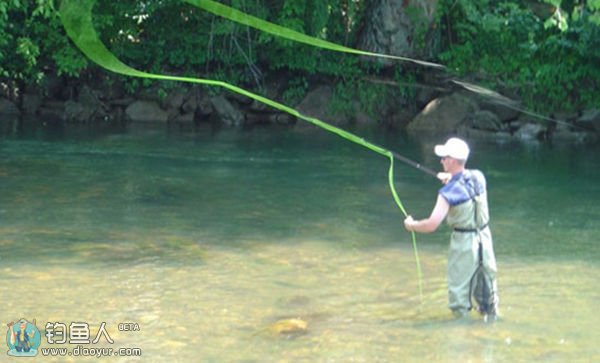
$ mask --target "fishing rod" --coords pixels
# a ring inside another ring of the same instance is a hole
[[[398,153],[385,148],[375,144],[363,138],[354,138],[353,141],[357,141],[358,143],[371,149],[382,154],[390,154],[396,159],[425,173],[436,178],[438,173],[433,170]],[[340,133],[347,133],[343,131],[339,132],[336,130],[329,130],[341,135],[342,137],[346,136]]]
[[[421,164],[401,155],[393,151],[390,151],[394,157],[396,159],[421,171],[436,178],[437,178],[437,173],[431,169],[422,165]]]

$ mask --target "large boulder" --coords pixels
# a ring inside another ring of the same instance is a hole
[[[470,119],[470,115],[477,111],[478,106],[473,100],[459,93],[456,93],[449,96],[444,96],[430,101],[427,105],[407,126],[407,130],[414,131],[456,132],[460,126]]]
[[[217,116],[222,123],[229,126],[240,126],[244,124],[245,118],[241,111],[232,104],[227,98],[222,95],[211,98],[211,103],[215,111]]]
[[[200,116],[200,118],[205,118],[213,112],[213,107],[210,98],[206,93],[202,93],[198,90],[192,87],[188,92],[181,107],[182,114],[193,113]]]
[[[473,113],[470,117],[470,127],[474,128],[474,129],[490,131],[494,132],[502,130],[502,123],[499,118],[496,114],[490,111],[484,110],[478,110]]]
[[[331,112],[330,106],[333,95],[333,87],[326,85],[321,85],[307,92],[304,98],[295,108],[303,115],[319,119],[325,122],[335,124],[341,124],[348,121],[348,119],[342,115]],[[303,121],[296,124],[301,127],[308,125],[310,125],[310,123]]]
[[[321,119],[327,118],[327,111],[333,92],[332,86],[319,86],[308,92],[300,103],[295,107],[299,112],[304,115]]]
[[[148,101],[138,100],[129,105],[126,109],[125,113],[128,119],[135,122],[151,122],[166,123],[168,120],[168,113],[160,108],[159,104],[155,101]]]
[[[174,109],[179,110],[182,106],[186,100],[187,91],[180,89],[174,89],[168,93],[166,97],[162,102],[161,106],[167,109]]]
[[[70,101],[65,102],[63,119],[68,122],[85,123],[89,122],[91,120],[94,113],[94,110],[86,106],[81,103],[69,100]]]

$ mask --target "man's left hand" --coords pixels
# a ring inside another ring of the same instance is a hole
[[[404,223],[405,229],[408,231],[413,231],[413,229],[412,229],[415,222],[412,216],[411,217],[410,215],[405,218]]]

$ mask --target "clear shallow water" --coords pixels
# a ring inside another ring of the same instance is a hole
[[[40,129],[3,137],[0,143],[0,273],[4,306],[0,318],[4,324],[22,317],[36,319],[43,335],[45,322],[88,322],[93,331],[104,321],[115,344],[101,344],[94,347],[140,347],[142,358],[109,357],[105,361],[312,362],[412,362],[599,361],[600,351],[597,344],[599,252],[597,238],[600,227],[599,147],[593,146],[500,144],[488,141],[474,142],[470,166],[484,171],[488,178],[493,231],[499,268],[502,321],[489,327],[474,316],[468,322],[454,323],[446,307],[446,257],[448,230],[445,226],[435,234],[417,236],[423,273],[423,295],[420,299],[410,235],[402,229],[402,217],[387,188],[387,159],[319,130],[256,129],[184,132],[162,130],[92,130],[73,127],[59,132]],[[432,178],[410,168],[397,165],[396,183],[400,197],[410,213],[421,218],[429,213],[439,186]],[[429,151],[437,139],[413,139],[366,130],[359,133],[437,170],[439,164]],[[286,318],[301,318],[308,323],[308,333],[295,336],[270,333],[269,324]],[[117,331],[118,322],[138,322],[140,332]],[[47,361],[74,361],[82,358],[62,357]]]

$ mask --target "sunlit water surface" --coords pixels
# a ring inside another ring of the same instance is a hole
[[[143,357],[108,357],[105,361],[274,362],[600,362],[598,300],[600,209],[599,147],[587,145],[529,145],[472,140],[473,156],[469,166],[483,170],[488,179],[493,232],[498,262],[502,321],[485,325],[475,313],[468,321],[455,322],[446,307],[446,262],[448,227],[417,238],[423,274],[421,296],[410,235],[402,229],[403,216],[394,203],[387,185],[387,159],[321,130],[262,129],[177,131],[160,129],[95,130],[70,127],[59,132],[40,129],[3,136],[0,145],[0,262],[3,324],[22,318],[34,319],[43,336],[46,322],[88,322],[92,339],[102,321],[115,344],[102,340],[87,347],[138,347]],[[407,210],[417,218],[428,215],[440,185],[432,178],[410,167],[396,166],[396,187]],[[430,148],[444,138],[415,139],[374,130],[355,131],[435,169],[440,167]],[[279,334],[268,328],[278,320],[302,318],[309,326],[304,334]],[[138,323],[140,331],[118,331],[119,322]],[[46,361],[77,361],[82,357],[65,356]],[[42,347],[51,347],[42,337]]]

